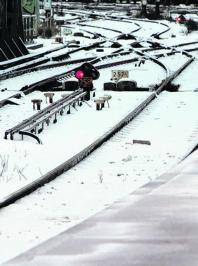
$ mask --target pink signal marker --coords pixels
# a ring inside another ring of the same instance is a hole
[[[75,73],[75,77],[78,79],[82,79],[84,76],[84,72],[81,70],[77,70]]]

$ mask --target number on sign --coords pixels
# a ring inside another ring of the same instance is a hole
[[[117,80],[118,80],[122,78],[128,78],[129,76],[129,71],[127,70],[112,70],[112,79]]]

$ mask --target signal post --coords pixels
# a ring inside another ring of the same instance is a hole
[[[78,80],[79,84],[79,87],[85,91],[86,91],[85,101],[86,100],[90,100],[90,93],[93,89],[93,80],[95,80],[99,78],[100,74],[99,72],[92,64],[88,63],[83,63],[77,70],[76,68],[75,76]]]

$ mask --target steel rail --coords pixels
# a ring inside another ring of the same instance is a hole
[[[56,48],[43,52],[42,52],[38,54],[34,54],[32,55],[30,54],[26,56],[21,57],[7,61],[3,62],[0,63],[0,70],[4,70],[8,68],[10,68],[14,66],[19,66],[17,65],[23,64],[27,62],[29,62],[33,60],[38,59],[53,52],[60,51],[58,50],[64,49],[67,47],[65,46],[57,48]]]
[[[13,139],[13,135],[18,132],[26,129],[27,132],[27,127],[31,125],[35,125],[41,117],[42,119],[38,122],[41,123],[47,119],[56,113],[60,111],[58,110],[61,109],[65,107],[65,106],[74,103],[72,102],[76,100],[76,97],[81,98],[85,96],[85,94],[83,90],[78,90],[69,95],[67,95],[61,99],[53,103],[37,113],[27,119],[26,119],[17,125],[5,131],[4,138],[7,139],[8,137],[8,135],[10,135],[10,139]]]
[[[15,71],[11,71],[7,73],[0,74],[0,80],[4,80],[10,78],[11,78],[22,75],[28,73],[32,72],[37,71],[58,67],[66,65],[70,65],[80,63],[82,63],[87,61],[96,60],[100,61],[99,60],[100,57],[95,57],[97,56],[93,57],[70,60],[67,60],[59,62],[42,65],[20,70],[18,69]],[[170,46],[165,46],[167,47],[162,46],[153,48],[147,48],[140,50],[144,52],[148,52],[166,49],[172,49],[174,48],[186,46],[194,44],[198,44],[197,40],[196,42],[183,43],[181,44]],[[198,48],[191,48],[189,49],[184,49],[188,52],[198,50]],[[114,54],[118,52],[116,51],[112,53]],[[111,55],[107,55],[110,57],[111,57]],[[138,42],[141,43],[141,42],[142,41]],[[121,53],[120,53],[121,55],[123,54]]]
[[[128,20],[128,18],[125,18],[125,21],[129,22],[130,23],[130,22],[131,21],[133,20],[136,21],[140,21],[146,23],[150,23],[159,24],[165,27],[167,29],[160,31],[162,32],[159,32],[151,34],[151,36],[155,38],[159,38],[159,36],[169,31],[170,31],[170,27],[166,24],[158,21],[155,21],[146,19],[134,18],[130,18],[132,19],[129,21]],[[109,17],[111,17],[110,15]]]
[[[4,80],[4,79],[20,75],[21,74],[28,73],[30,69],[43,64],[50,61],[50,57],[40,58],[46,55],[50,56],[50,52],[51,53],[62,50],[68,47],[65,44],[64,46],[57,48],[52,49],[48,51],[46,51],[36,55],[28,55],[28,57],[19,58],[13,62],[10,60],[9,62],[3,63],[0,64],[0,70],[5,64],[5,67],[9,66],[7,72],[4,71],[4,72],[0,74],[0,80]],[[69,57],[69,55],[80,50],[86,49],[84,50],[91,49],[95,45],[99,45],[104,42],[102,40],[101,43],[99,42],[96,44],[92,44],[74,49],[65,53],[61,55],[56,56],[52,56],[52,61],[59,61]],[[97,37],[102,36],[101,34],[97,34],[84,30],[82,31],[93,35],[93,39]],[[12,69],[13,66],[17,66],[17,69]],[[71,25],[69,28],[73,28]],[[53,64],[56,66],[57,63]],[[45,67],[46,66],[42,67],[45,68]]]
[[[196,58],[192,57],[176,71],[171,75],[164,80],[161,85],[157,88],[156,92],[152,92],[148,98],[146,99],[138,106],[133,110],[123,119],[113,127],[100,137],[91,144],[75,155],[66,161],[29,184],[4,198],[0,202],[0,208],[3,208],[13,203],[17,200],[31,193],[40,187],[49,182],[53,180],[66,171],[70,169],[84,159],[90,154],[98,148],[105,142],[108,140],[121,129],[130,122],[138,115],[162,92],[164,88],[186,68],[187,66]]]
[[[11,71],[7,73],[0,74],[0,80],[4,80],[10,78],[11,78],[22,75],[28,73],[36,71],[43,70],[66,65],[70,65],[74,64],[81,63],[88,61],[95,60],[100,60],[96,57],[91,57],[87,58],[84,58],[72,60],[67,60],[55,63],[47,64],[39,66],[32,67],[27,69],[23,69],[21,70],[17,69],[16,71]],[[179,47],[188,46],[194,44],[198,44],[198,42],[196,41],[194,42],[184,43],[176,45],[170,46],[165,46],[167,47],[162,46],[153,48],[147,48],[140,50],[144,52],[149,52],[166,49],[173,49]],[[196,48],[185,49],[185,51],[189,52],[198,50],[198,47]],[[116,51],[112,53],[114,54],[118,52]],[[111,57],[111,55],[107,55],[110,57]],[[138,42],[141,43],[141,42],[142,41]],[[123,54],[121,53],[120,53],[121,55]],[[47,59],[46,63],[48,61]]]
[[[57,84],[55,85],[58,86],[58,82],[62,79],[66,80],[74,76],[74,73],[77,68],[74,68],[62,74],[57,75],[32,84],[28,86],[21,88],[21,91],[26,95],[32,92],[37,89],[42,89],[42,87],[48,87],[50,88],[53,84]],[[102,56],[92,60],[89,62],[94,65],[100,61],[102,61],[106,59],[122,55],[130,54],[132,52],[130,51],[127,52],[110,54],[111,55]],[[16,94],[9,97],[1,101],[0,102],[0,108],[7,104],[8,103],[10,98],[19,98],[20,96],[20,92],[17,92]],[[120,65],[125,63],[125,60],[121,60],[113,63],[110,63],[102,64],[107,67],[113,66]],[[138,56],[137,58],[127,60],[126,63],[128,62],[129,63],[134,62],[139,60]],[[144,53],[137,50],[133,48],[134,51],[141,56],[145,56]],[[181,52],[175,50],[170,52],[166,55],[172,55],[176,53],[177,53]],[[164,53],[160,53],[162,54],[157,54],[155,57],[157,58],[164,55]],[[149,56],[152,58],[155,56]],[[148,53],[146,56],[149,57]],[[189,50],[185,50],[186,52]],[[102,66],[99,67],[102,68]]]
[[[21,70],[22,72],[15,71],[14,73],[12,70],[12,73],[4,74],[0,75],[0,79],[4,79],[9,78],[11,77],[20,75],[28,72],[27,68],[26,66],[24,71],[24,67],[22,67]],[[109,15],[110,16],[105,17],[105,19],[109,20],[124,21],[128,23],[132,23],[137,25],[138,28],[130,32],[132,33],[137,31],[141,29],[141,26],[133,21],[124,18],[115,19]],[[54,57],[53,56],[53,60],[63,60],[63,59],[68,57],[69,55],[70,54],[82,49],[84,48],[79,48],[77,49],[73,49],[75,50],[66,53],[66,54]],[[141,21],[150,23],[154,23],[161,24],[164,26],[169,27],[165,24],[160,22],[158,22],[147,20],[146,21],[141,19],[132,19],[136,21]],[[122,33],[123,32],[112,29],[106,28],[105,28],[103,29],[114,31],[120,33]],[[78,25],[94,27],[96,27],[97,26],[88,25],[80,23]],[[91,33],[90,31],[83,30],[86,32]],[[66,47],[62,47],[57,50],[62,49]],[[35,63],[35,65],[38,65],[40,63]],[[163,32],[159,33],[155,33],[158,34],[162,34]],[[104,18],[104,16],[100,16],[103,18]],[[102,28],[104,27],[100,27],[98,28]],[[71,26],[70,26],[71,28],[73,27]],[[99,43],[98,45],[100,45]],[[56,66],[58,66],[57,64]],[[91,47],[90,48],[91,50]],[[44,67],[45,69],[45,66]]]
[[[32,131],[30,130],[34,129],[41,124],[43,124],[45,121],[48,125],[49,118],[50,120],[54,114],[56,119],[56,115],[59,113],[62,115],[63,113],[64,112],[60,113],[62,111],[67,107],[75,107],[73,106],[77,103],[75,102],[83,101],[86,94],[86,92],[83,92],[82,90],[82,92],[76,95],[75,95],[69,99],[66,100],[66,101],[59,103],[56,107],[56,108],[51,109],[45,112],[42,116],[37,118],[38,119],[31,120],[29,124],[22,128],[26,131]],[[20,132],[22,130],[19,130],[19,134]],[[58,102],[59,101],[55,102],[58,103]]]

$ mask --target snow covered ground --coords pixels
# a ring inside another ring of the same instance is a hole
[[[1,177],[2,182],[1,186],[0,197],[1,199],[23,186],[31,182],[65,161],[93,142],[97,138],[103,134],[116,124],[140,103],[149,93],[129,93],[111,93],[112,99],[110,102],[110,108],[106,108],[100,112],[96,111],[94,101],[90,101],[89,105],[85,104],[77,110],[72,109],[70,115],[66,115],[59,117],[56,124],[51,123],[39,136],[42,142],[42,145],[35,144],[27,142],[15,141],[16,142],[11,141],[1,140],[1,155],[2,160],[7,162],[7,166]],[[16,113],[16,118],[10,116],[6,106],[5,108],[9,121],[15,118],[15,124],[17,119],[19,119],[19,113],[15,111],[16,107],[12,108],[14,113]],[[32,104],[26,107],[32,111],[32,110]],[[96,94],[99,95],[104,95],[104,91]],[[28,114],[24,105],[23,112]],[[4,128],[7,127],[5,123]],[[18,157],[16,159],[16,153]]]
[[[180,54],[182,53],[177,54],[179,53],[169,56],[166,55],[168,54],[165,54],[169,52],[168,49],[166,53],[165,53],[164,52],[164,57],[159,58],[158,60],[164,64],[171,72],[172,70],[172,72],[177,70],[180,66],[186,62],[187,62],[188,58],[184,55]]]
[[[198,77],[197,73],[198,65],[198,60],[196,59],[191,65],[190,69],[186,69],[179,77],[174,80],[174,84],[178,84],[180,85],[179,90],[186,91],[193,91],[193,90],[198,92]]]
[[[198,142],[198,119],[197,114],[198,94],[192,91],[197,88],[197,82],[196,67],[192,64],[185,75],[185,84],[190,83],[193,90],[174,93],[164,92],[150,105],[146,108],[142,114],[108,142],[82,162],[56,180],[39,189],[32,194],[1,211],[0,228],[0,245],[4,247],[0,253],[0,263],[5,261],[80,222],[97,212],[105,208],[125,195],[132,192],[144,184],[158,177],[175,165],[179,163]],[[30,141],[11,141],[2,139],[4,130],[17,123],[20,119],[24,119],[33,113],[31,101],[32,97],[41,97],[43,101],[42,108],[47,106],[42,92],[35,92],[27,96],[22,97],[17,106],[6,106],[0,109],[0,199],[4,197],[47,172],[89,144],[97,137],[102,135],[125,116],[150,94],[150,92],[119,92],[103,91],[103,83],[110,80],[111,74],[111,69],[101,70],[100,79],[95,82],[96,92],[96,97],[106,94],[111,94],[110,108],[106,107],[100,111],[96,111],[93,99],[76,110],[72,109],[71,114],[59,117],[56,124],[52,124],[40,134],[42,145],[36,144]],[[158,83],[165,78],[165,73],[159,66],[147,60],[140,68],[136,68],[133,64],[120,66],[114,69],[130,69],[130,78],[137,81],[138,85],[149,86],[153,83]],[[0,88],[17,91],[23,86],[37,80],[67,71],[70,68],[66,66],[36,73],[32,73],[1,82]],[[197,40],[197,32],[185,37],[181,31],[174,28],[175,37],[171,38],[166,33],[167,38],[160,41],[167,45],[173,45],[182,41]],[[178,54],[170,58],[166,56],[160,59],[172,72],[182,65],[187,59],[184,55]],[[150,38],[151,32],[150,25],[143,21],[140,26],[146,30],[142,31]],[[134,139],[146,140],[150,141],[151,145],[132,144]],[[177,81],[185,88],[182,76]],[[101,29],[96,31],[104,35],[108,32]],[[6,92],[1,92],[1,98],[6,97]],[[156,28],[157,32],[161,24],[156,24]],[[98,29],[89,27],[90,32]],[[56,99],[60,98],[60,94],[56,93]],[[106,36],[114,37],[114,33]]]
[[[164,92],[141,116],[125,129],[124,129],[109,142],[78,165],[52,182],[41,188],[31,195],[17,202],[10,207],[5,209],[1,213],[3,218],[0,220],[1,236],[2,243],[6,244],[10,248],[1,251],[1,260],[3,261],[61,232],[108,206],[125,195],[135,190],[139,187],[162,174],[178,163],[197,144],[198,120],[195,114],[197,109],[198,96],[191,93],[178,93],[176,94]],[[133,144],[133,139],[141,139],[150,141],[152,145]],[[44,162],[52,163],[51,157],[44,154]],[[26,154],[29,154],[28,147],[26,144]],[[16,184],[23,181],[18,178]],[[5,187],[2,181],[2,188],[5,192]],[[14,226],[9,221],[16,221]],[[64,149],[65,154],[70,150]],[[8,182],[14,184],[13,179]],[[20,239],[16,246],[16,239]],[[84,136],[79,139],[83,140]]]

